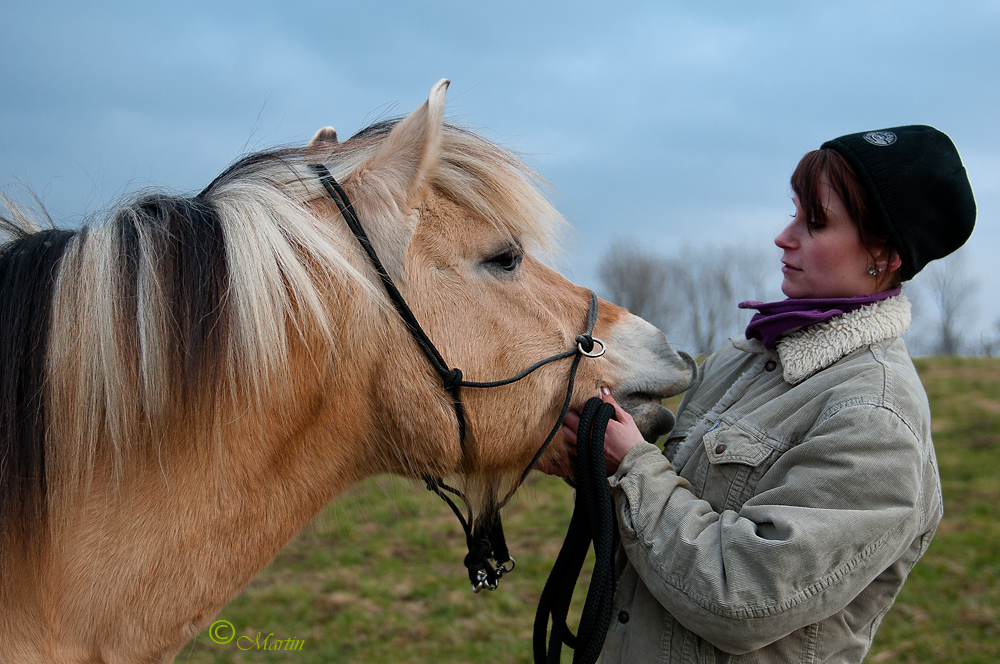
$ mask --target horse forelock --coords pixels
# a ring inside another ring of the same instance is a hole
[[[566,225],[562,216],[541,192],[545,185],[544,181],[515,154],[465,129],[446,124],[442,137],[441,156],[432,184],[457,203],[473,211],[499,229],[517,238],[528,250],[551,256],[556,252]]]
[[[445,123],[441,135],[438,162],[430,175],[429,184],[445,196],[489,222],[502,231],[518,237],[529,250],[552,256],[558,249],[567,223],[542,192],[548,185],[516,153],[504,148],[461,126]],[[330,168],[337,177],[350,177],[353,168],[386,137],[401,120],[397,118],[378,122],[362,129],[347,141],[334,148],[332,154],[335,166]]]

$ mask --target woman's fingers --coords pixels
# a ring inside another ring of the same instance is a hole
[[[575,449],[577,442],[577,432],[580,420],[579,414],[571,410],[565,416],[562,427],[562,431],[566,439],[568,445],[573,448],[571,452],[575,453]]]
[[[615,421],[609,421],[604,440],[606,468],[610,476],[616,472],[627,453],[643,439],[632,417],[618,405],[611,395],[610,390],[602,386],[601,391],[602,400],[612,405],[615,410]]]
[[[630,414],[627,413],[614,399],[611,394],[610,389],[606,387],[601,387],[601,395],[602,399],[605,403],[609,403],[615,408],[615,419],[619,422],[625,422],[632,419]]]

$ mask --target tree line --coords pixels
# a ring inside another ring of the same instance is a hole
[[[598,277],[603,289],[602,296],[644,318],[664,331],[675,345],[701,357],[711,353],[729,338],[741,335],[754,312],[738,309],[737,303],[744,300],[772,301],[785,298],[780,291],[780,254],[773,246],[752,242],[685,245],[672,255],[662,255],[635,241],[617,240],[604,251],[598,266]],[[978,355],[1000,356],[1000,318],[988,329],[977,328],[979,310],[978,301],[983,282],[969,272],[962,250],[945,259],[933,262],[904,287],[904,293],[913,305],[913,323],[905,338],[912,353],[919,355]]]

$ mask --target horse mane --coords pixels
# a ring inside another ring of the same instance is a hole
[[[195,197],[147,191],[131,196],[101,218],[92,217],[78,230],[40,229],[5,199],[6,215],[0,213],[0,234],[10,238],[0,249],[0,548],[37,531],[54,505],[53,490],[65,495],[90,483],[99,458],[121,479],[130,465],[154,453],[163,424],[179,413],[193,413],[214,426],[260,404],[280,399],[291,383],[288,354],[294,338],[319,340],[323,352],[334,353],[338,304],[334,299],[344,284],[388,308],[382,289],[345,258],[358,250],[351,239],[333,228],[342,221],[316,216],[315,202],[325,195],[309,166],[320,159],[357,200],[387,223],[399,223],[397,210],[377,193],[367,194],[356,172],[397,123],[396,119],[367,126],[346,142],[260,152],[240,158]],[[538,179],[515,155],[467,130],[446,124],[442,132],[439,159],[427,185],[523,241],[529,250],[551,252],[561,231],[562,219],[538,189]]]
[[[17,539],[26,547],[29,543],[27,538],[14,538],[8,528],[9,515],[19,515],[27,523],[44,515],[44,497],[46,493],[45,458],[45,407],[44,392],[45,368],[53,277],[65,247],[75,234],[67,231],[46,230],[29,233],[24,227],[0,218],[0,226],[14,237],[0,249],[0,365],[3,369],[0,379],[0,551]]]

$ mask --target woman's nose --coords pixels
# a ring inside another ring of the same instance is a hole
[[[795,244],[794,234],[792,228],[794,222],[792,222],[781,231],[774,239],[774,244],[781,249],[787,249],[794,248]]]

